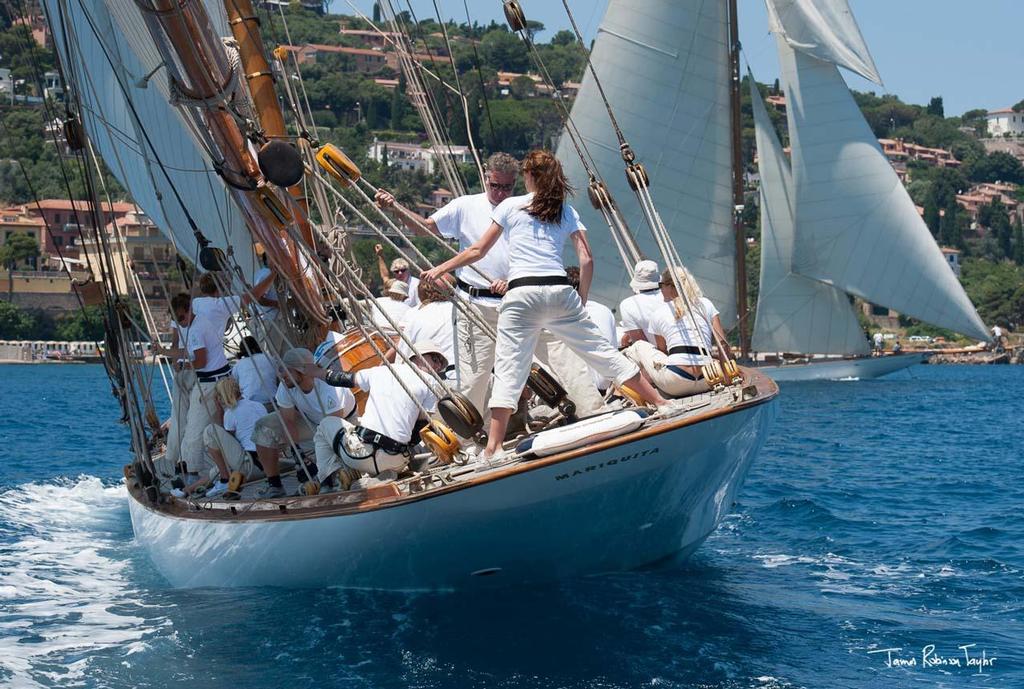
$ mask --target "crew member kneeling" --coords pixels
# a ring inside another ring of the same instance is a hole
[[[391,367],[379,366],[351,373],[326,370],[311,366],[309,372],[335,387],[358,388],[368,393],[365,408],[356,425],[338,417],[325,417],[320,423],[314,437],[317,461],[317,475],[322,484],[344,467],[375,477],[384,472],[399,472],[411,460],[414,429],[423,409],[430,411],[436,408],[437,396],[421,377],[408,364],[398,363]],[[448,364],[443,348],[429,341],[417,342],[417,354],[412,360],[422,371],[442,374]],[[351,473],[343,472],[339,475],[342,490],[347,487],[352,478]]]

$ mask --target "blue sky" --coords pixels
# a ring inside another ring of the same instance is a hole
[[[958,0],[849,0],[885,84],[884,92],[895,93],[908,102],[926,105],[931,96],[943,95],[947,115],[957,115],[974,108],[999,109],[1024,99],[1024,0],[979,0],[969,3]],[[779,74],[773,38],[768,34],[764,0],[738,0],[742,38],[745,54],[758,81],[770,82]],[[569,27],[561,0],[520,0],[528,18],[543,22],[549,31],[539,37],[544,41],[555,30]],[[588,39],[595,34],[606,5],[606,0],[568,0],[580,27]],[[473,19],[485,24],[492,19],[504,22],[500,0],[467,0]],[[436,0],[444,16],[465,22],[464,0]],[[409,0],[419,19],[435,16],[431,0]],[[877,86],[846,72],[847,81],[854,89],[881,91]],[[332,12],[352,13],[347,0],[332,0]],[[356,6],[369,15],[373,0],[351,0]],[[393,0],[397,8],[404,8],[406,0]]]

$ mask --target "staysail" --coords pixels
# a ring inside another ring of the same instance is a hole
[[[753,350],[761,352],[788,352],[832,354],[867,354],[869,350],[863,333],[846,294],[832,286],[792,273],[792,256],[794,237],[794,207],[792,173],[755,83],[751,77],[751,95],[756,134],[760,183],[761,241],[760,287],[752,339]]]
[[[732,325],[736,317],[730,122],[728,27],[726,3],[700,0],[610,0],[590,57],[622,130],[651,177],[653,198],[684,262],[698,279],[703,290],[721,311],[723,324]],[[618,143],[593,78],[588,71],[572,109],[572,118],[646,256],[660,257],[634,195],[626,181]],[[597,267],[592,291],[597,299],[613,306],[624,296],[628,275],[600,213],[592,208],[581,193],[575,205],[588,229]],[[567,135],[562,136],[557,152],[574,187],[585,191],[588,178]]]
[[[782,80],[786,84],[796,217],[793,271],[926,322],[986,340],[988,332],[946,261],[858,108],[835,63],[795,49],[785,36],[793,32],[775,0],[766,0],[783,25],[784,34],[777,34]],[[819,0],[812,5],[845,4],[845,0]]]
[[[179,111],[170,104],[167,80],[159,71],[143,88],[138,82],[162,62],[137,6],[130,0],[45,0],[46,11],[54,27],[54,40],[63,64],[78,76],[82,106],[82,120],[99,155],[137,203],[175,245],[180,254],[195,261],[199,248],[182,205],[175,196],[175,188],[198,227],[215,247],[235,246],[234,258],[249,276],[253,266],[251,239],[241,214]],[[225,26],[222,8],[211,15],[223,31]]]

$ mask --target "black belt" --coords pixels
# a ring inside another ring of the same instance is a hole
[[[475,287],[464,281],[456,277],[456,284],[459,289],[467,293],[472,297],[484,297],[488,298],[501,299],[502,296],[486,288]]]
[[[705,351],[701,348],[694,346],[674,346],[668,350],[668,355],[683,354],[687,354],[698,355],[705,354]]]
[[[354,430],[355,434],[365,442],[385,451],[387,454],[399,455],[407,453],[410,447],[409,443],[401,443],[389,437],[361,426],[356,426]]]
[[[230,374],[230,366],[226,364],[222,367],[213,371],[202,371],[196,372],[198,382],[213,382],[225,377]]]
[[[509,281],[508,286],[509,290],[520,287],[531,286],[569,285],[570,283],[567,276],[563,275],[561,276],[538,276],[517,278]]]
[[[688,380],[695,381],[703,378],[703,375],[695,377],[688,372],[684,369],[679,366],[675,365],[669,365],[665,368],[675,374]]]

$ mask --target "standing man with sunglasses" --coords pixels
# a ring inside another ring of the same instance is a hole
[[[519,170],[518,160],[505,153],[495,153],[488,158],[485,165],[485,192],[457,197],[426,219],[396,203],[393,195],[384,189],[377,192],[375,199],[381,209],[392,209],[405,226],[419,235],[433,234],[448,239],[457,240],[459,252],[473,245],[490,225],[494,208],[513,194]],[[460,268],[456,275],[457,288],[470,298],[484,320],[496,329],[501,298],[507,288],[508,260],[507,237],[503,234],[488,254],[471,267]],[[458,318],[458,366],[460,389],[480,411],[486,409],[487,390],[494,361],[495,343],[465,318]]]

